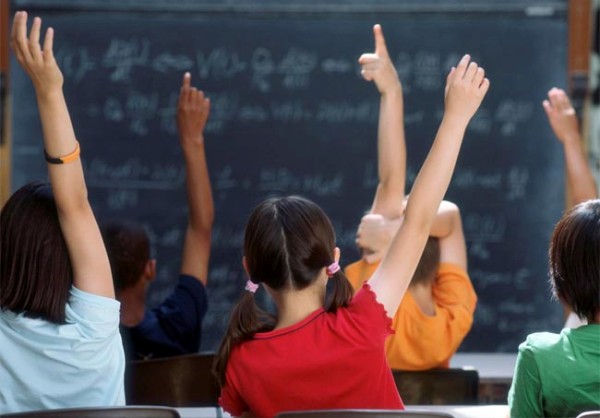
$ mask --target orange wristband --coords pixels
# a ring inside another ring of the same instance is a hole
[[[50,164],[65,164],[70,163],[78,159],[80,155],[80,149],[79,144],[76,140],[76,146],[75,150],[71,153],[65,156],[59,157],[51,157],[44,149],[45,160]]]

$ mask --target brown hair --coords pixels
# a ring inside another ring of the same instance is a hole
[[[111,221],[103,223],[101,229],[102,235],[109,259],[112,272],[114,285],[117,292],[132,287],[139,281],[148,261],[150,258],[150,244],[148,236],[143,226],[137,223],[129,221]]]
[[[254,209],[246,225],[244,240],[244,254],[249,274],[253,283],[264,283],[276,291],[287,289],[303,289],[313,283],[322,269],[332,263],[335,250],[335,234],[332,224],[321,208],[314,203],[300,196],[266,199]],[[252,293],[246,291],[232,312],[227,330],[216,356],[214,370],[220,385],[224,387],[225,373],[231,350],[236,345],[251,338],[255,333],[270,330],[275,326],[276,318],[257,307]],[[337,308],[347,306],[352,298],[352,288],[343,273],[339,270],[330,280],[334,288],[326,304],[328,312],[334,312]]]
[[[439,239],[435,237],[429,236],[415,272],[411,280],[410,285],[427,284],[431,283],[435,280],[440,261],[440,254]]]
[[[24,314],[29,317],[42,319],[59,324],[65,323],[65,309],[73,279],[69,254],[60,227],[57,210],[51,188],[48,183],[34,182],[23,186],[12,195],[3,208],[0,217],[0,309]]]
[[[550,269],[550,280],[554,295],[569,305],[572,310],[581,318],[592,320],[600,311],[600,200],[596,199],[581,203],[565,213],[554,229],[549,249]]]

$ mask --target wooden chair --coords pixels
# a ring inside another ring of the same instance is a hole
[[[399,392],[405,404],[410,405],[470,405],[478,403],[479,387],[479,376],[477,371],[472,369],[433,369],[424,371],[407,371],[393,370],[393,375]]]
[[[151,406],[129,406],[125,407],[107,407],[85,408],[54,409],[52,410],[32,411],[2,415],[3,418],[180,418],[179,412],[174,408]]]
[[[211,371],[214,357],[214,353],[208,354],[194,354],[151,360],[137,361],[128,363],[126,369],[126,396],[128,405],[167,405],[173,407],[217,407],[220,390],[216,380]]]
[[[284,412],[276,415],[276,418],[454,418],[452,415],[441,412],[415,411],[383,410],[351,409],[339,409],[337,410],[317,410]]]

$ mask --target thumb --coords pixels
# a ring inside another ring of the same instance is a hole
[[[379,261],[383,258],[383,255],[379,252],[371,252],[373,253],[365,254],[363,257],[364,261],[368,264],[373,264]]]
[[[382,25],[376,24],[373,28],[375,43],[375,53],[380,56],[388,56],[388,53],[385,40],[381,26]]]

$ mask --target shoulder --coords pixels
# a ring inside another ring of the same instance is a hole
[[[559,334],[547,332],[541,332],[528,335],[525,341],[519,345],[519,354],[528,354],[532,356],[542,356],[546,353],[554,352],[560,349],[562,344],[568,337],[567,333],[563,333]]]
[[[340,327],[343,330],[349,331],[352,330],[356,332],[365,333],[371,338],[377,340],[376,336],[381,335],[385,339],[388,335],[393,334],[392,325],[392,320],[388,315],[383,305],[377,301],[375,293],[371,289],[368,283],[364,283],[360,289],[354,296],[347,308],[340,308],[335,314],[338,327],[344,322],[352,326],[344,328]]]
[[[373,274],[378,266],[379,262],[371,264],[368,263],[362,259],[350,264],[344,269],[344,273],[354,289],[356,291],[360,290],[363,283],[370,279]]]
[[[114,299],[89,293],[72,286],[65,311],[67,323],[78,324],[84,334],[96,337],[119,334],[120,310],[120,302]]]

